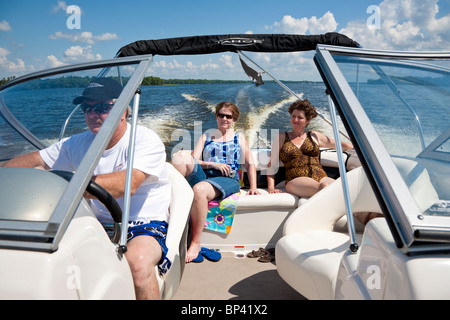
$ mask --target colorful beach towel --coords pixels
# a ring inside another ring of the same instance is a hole
[[[205,224],[205,229],[215,231],[221,233],[229,234],[231,230],[232,225],[237,206],[237,202],[239,198],[240,192],[231,195],[224,199],[220,201],[210,201],[208,204],[208,211],[207,218]]]

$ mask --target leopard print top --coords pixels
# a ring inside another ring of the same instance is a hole
[[[292,143],[287,132],[285,134],[285,139],[279,155],[280,159],[284,165],[286,173],[286,184],[291,180],[298,177],[309,177],[319,182],[323,178],[327,176],[324,170],[320,164],[320,147],[312,140],[311,133],[307,131],[307,136],[300,148],[299,148]]]

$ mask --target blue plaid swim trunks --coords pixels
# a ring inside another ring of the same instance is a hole
[[[171,266],[171,261],[166,257],[168,250],[166,243],[166,239],[168,224],[166,221],[151,221],[147,223],[140,221],[133,221],[129,223],[127,238],[128,242],[134,238],[138,236],[150,236],[156,239],[161,246],[162,252],[162,256],[158,264],[158,269],[161,274],[165,274],[169,270]],[[109,230],[112,230],[111,224],[106,223],[102,223],[107,233],[111,236]]]

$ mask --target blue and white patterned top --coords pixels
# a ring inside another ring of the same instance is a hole
[[[223,163],[224,164],[230,165],[231,169],[237,172],[240,166],[239,162],[240,160],[240,153],[239,134],[237,131],[233,140],[224,142],[216,142],[211,139],[208,133],[206,133],[206,140],[204,145],[203,154],[203,160],[209,162]]]

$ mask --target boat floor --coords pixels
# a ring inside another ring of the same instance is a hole
[[[192,263],[186,264],[180,287],[172,300],[300,300],[306,299],[284,282],[277,272],[275,262],[267,263],[257,262],[258,259],[243,257],[245,258],[236,258],[234,253],[226,252],[222,254],[222,259],[217,262],[211,262],[205,259],[202,263]]]

